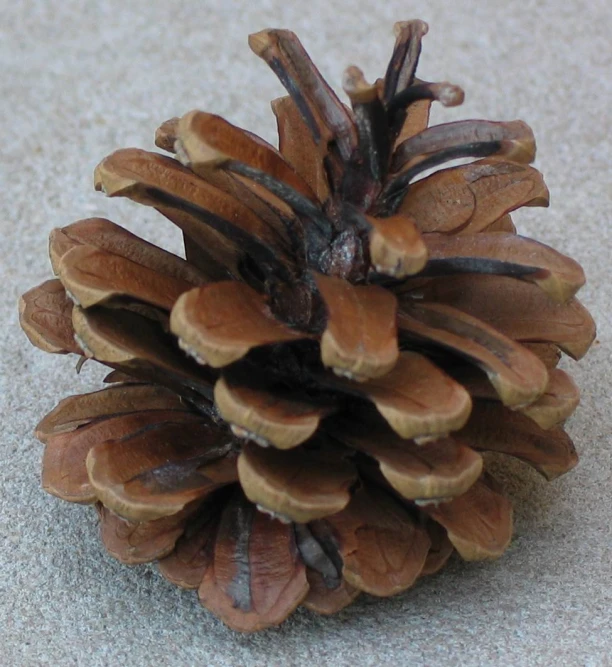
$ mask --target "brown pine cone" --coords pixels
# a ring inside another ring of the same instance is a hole
[[[328,615],[348,605],[362,591],[384,597],[408,589],[420,576],[438,571],[455,549],[466,560],[500,557],[512,537],[512,508],[484,467],[481,452],[500,452],[524,460],[550,480],[574,467],[578,457],[562,425],[578,404],[578,389],[558,364],[562,351],[576,359],[585,355],[596,333],[591,317],[574,296],[585,280],[577,262],[538,242],[517,235],[509,213],[522,206],[548,206],[548,192],[540,174],[528,165],[536,155],[533,135],[526,123],[470,120],[427,127],[432,101],[453,107],[464,100],[460,87],[415,79],[425,22],[398,23],[396,44],[385,77],[369,85],[357,67],[348,68],[343,85],[352,105],[345,107],[323,79],[292,32],[270,29],[251,36],[249,45],[275,72],[290,94],[271,103],[278,122],[280,149],[212,114],[196,111],[161,125],[156,144],[173,156],[127,148],[105,158],[95,172],[96,189],[153,207],[184,232],[186,261],[150,244],[105,219],[83,220],[51,233],[50,254],[55,277],[22,296],[21,323],[31,341],[43,350],[90,357],[113,369],[103,390],[65,399],[38,425],[37,436],[44,442],[43,487],[70,502],[96,504],[105,547],[127,564],[159,560],[163,575],[180,586],[197,589],[202,603],[236,630],[253,631],[282,622],[299,604]],[[478,159],[424,176],[425,172],[458,157]]]

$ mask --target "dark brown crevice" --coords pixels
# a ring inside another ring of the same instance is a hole
[[[334,589],[340,585],[342,576],[342,560],[335,545],[329,537],[324,535],[323,526],[323,520],[308,524],[293,524],[297,548],[305,565],[319,573],[322,577],[327,588]],[[314,531],[319,532],[319,539],[315,536]]]
[[[261,240],[246,232],[236,225],[188,201],[179,198],[155,188],[147,188],[149,196],[160,204],[182,211],[194,217],[237,244],[258,263],[265,275],[275,275],[289,281],[292,273],[286,263],[277,252]]]

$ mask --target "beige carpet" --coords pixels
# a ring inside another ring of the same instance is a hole
[[[0,444],[0,665],[476,665],[612,665],[612,516],[611,292],[610,285],[612,206],[612,5],[606,0],[453,1],[277,0],[243,1],[108,0],[0,0],[0,154],[2,433]],[[581,365],[570,364],[583,392],[583,405],[568,427],[583,458],[576,471],[550,485],[519,465],[506,482],[516,505],[516,536],[508,553],[498,563],[466,565],[458,562],[401,597],[386,600],[364,599],[329,621],[301,611],[281,628],[253,636],[236,636],[199,605],[194,594],[173,588],[151,567],[123,567],[103,553],[93,511],[47,497],[39,487],[40,446],[31,435],[34,424],[62,395],[97,386],[101,372],[88,365],[77,379],[71,358],[47,356],[31,348],[17,326],[17,295],[49,275],[45,244],[50,229],[87,216],[105,215],[148,238],[178,251],[180,238],[162,219],[125,201],[109,201],[92,191],[92,169],[101,157],[122,146],[152,147],[153,131],[160,121],[197,107],[216,112],[273,140],[274,123],[267,102],[282,92],[273,74],[247,49],[246,34],[270,25],[294,28],[329,79],[338,85],[344,66],[358,62],[371,79],[382,73],[391,48],[393,21],[418,16],[431,23],[419,73],[424,78],[459,82],[467,92],[464,108],[436,114],[436,119],[466,117],[521,118],[532,124],[539,142],[538,167],[544,172],[553,197],[550,210],[530,209],[516,217],[521,229],[580,259],[590,280],[581,295],[599,324],[599,342]]]

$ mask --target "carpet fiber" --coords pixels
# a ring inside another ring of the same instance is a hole
[[[0,579],[0,665],[8,665],[424,665],[611,665],[612,627],[611,335],[612,135],[612,7],[607,0],[527,0],[523,2],[356,0],[167,1],[0,0],[0,117],[4,131],[0,154],[1,296]],[[463,108],[435,112],[435,120],[477,117],[503,120],[522,118],[533,127],[538,141],[538,161],[552,193],[551,209],[529,209],[515,216],[519,229],[577,258],[586,268],[589,283],[580,296],[598,321],[599,340],[582,364],[567,364],[582,390],[584,403],[568,425],[583,460],[577,470],[549,485],[519,463],[509,467],[504,483],[516,506],[516,532],[511,548],[501,560],[484,565],[458,562],[403,595],[383,601],[365,597],[331,620],[301,610],[281,627],[253,636],[237,636],[198,604],[195,593],[180,590],[167,583],[152,566],[124,567],[106,555],[100,545],[94,511],[47,497],[39,485],[41,446],[31,434],[34,424],[61,396],[98,387],[102,372],[88,363],[77,378],[72,359],[34,351],[18,328],[16,303],[20,293],[51,275],[45,248],[49,229],[86,217],[105,216],[177,252],[180,248],[179,234],[151,210],[93,193],[91,172],[101,157],[124,145],[151,148],[154,130],[161,121],[196,107],[215,112],[274,141],[274,121],[267,101],[283,93],[274,76],[247,48],[247,34],[268,26],[292,27],[330,81],[338,85],[345,65],[359,63],[371,80],[382,73],[393,43],[392,26],[395,20],[418,17],[429,21],[419,76],[431,80],[451,80],[467,90]]]

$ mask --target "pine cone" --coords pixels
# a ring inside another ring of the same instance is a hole
[[[576,452],[562,425],[578,404],[578,389],[557,365],[562,351],[576,359],[586,354],[596,332],[590,315],[574,296],[585,280],[579,264],[547,246],[517,234],[509,213],[523,206],[548,206],[548,192],[540,174],[528,165],[536,155],[533,134],[524,122],[461,121],[427,127],[432,101],[451,106],[462,103],[462,89],[447,83],[427,83],[414,77],[426,23],[413,21],[396,24],[397,40],[385,77],[369,85],[357,67],[348,68],[343,85],[353,108],[344,105],[325,82],[292,32],[270,29],[249,37],[252,50],[270,65],[290,94],[273,102],[280,139],[280,150],[217,116],[197,111],[161,125],[155,143],[173,157],[134,149],[119,150],[102,161],[95,173],[96,189],[155,208],[184,232],[186,261],[103,219],[85,219],[51,233],[50,256],[56,278],[28,291],[21,300],[21,324],[32,342],[45,351],[82,355],[113,368],[102,391],[66,398],[38,425],[37,435],[44,444],[43,488],[62,499],[97,506],[105,547],[126,564],[158,560],[162,575],[180,586],[197,589],[203,604],[236,630],[253,631],[280,623],[300,604],[323,614],[337,612],[363,591],[378,596],[394,595],[442,567],[454,549],[467,561],[498,557],[511,542],[512,508],[483,464],[482,452],[498,452],[520,458],[551,480],[577,464]],[[424,172],[456,158],[479,158],[420,178]]]

